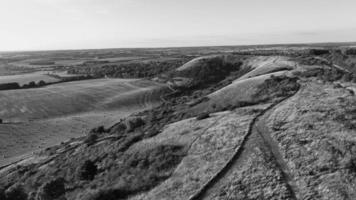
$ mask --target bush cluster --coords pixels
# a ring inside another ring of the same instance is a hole
[[[195,118],[198,120],[200,120],[205,119],[210,117],[210,114],[208,112],[204,112],[200,114]]]
[[[239,71],[243,62],[231,63],[233,62],[226,62],[224,57],[217,57],[207,58],[199,60],[196,66],[190,68],[186,70],[178,71],[173,74],[175,76],[193,78],[192,87],[200,87],[204,86],[205,87],[209,84],[218,82],[224,79],[231,73],[235,71]]]
[[[22,185],[18,184],[15,184],[3,192],[2,192],[3,194],[0,194],[0,196],[3,196],[4,198],[4,200],[27,200],[28,198],[28,196],[24,189]],[[0,192],[1,193],[1,190]]]
[[[144,125],[145,123],[145,121],[140,117],[131,117],[125,120],[126,133],[127,132],[131,132],[135,130],[135,129],[140,127]]]
[[[39,189],[36,198],[36,200],[53,200],[57,199],[61,197],[65,194],[65,180],[62,178],[57,178],[44,183]]]
[[[67,72],[74,74],[89,74],[95,77],[105,77],[105,76],[117,78],[143,78],[154,77],[161,74],[175,69],[184,64],[188,59],[176,59],[178,60],[164,61],[160,61],[138,62],[133,62],[113,64],[108,64],[100,66],[101,65],[87,65],[77,66],[72,68]]]
[[[97,168],[96,163],[90,160],[86,160],[77,170],[77,177],[81,180],[93,180],[95,176],[97,173]]]
[[[89,133],[85,139],[84,142],[85,143],[89,146],[90,145],[94,144],[97,140],[99,138],[98,133],[94,132],[89,132]]]
[[[313,55],[321,55],[328,54],[331,52],[329,50],[325,49],[310,49],[310,54]]]
[[[168,178],[174,170],[176,166],[180,163],[182,158],[186,155],[186,149],[184,146],[174,145],[162,145],[149,149],[145,149],[132,153],[125,153],[121,159],[123,162],[113,171],[109,172],[110,179],[106,181],[107,187],[103,187],[87,193],[82,199],[89,200],[110,200],[125,199],[130,195],[137,194],[135,193],[146,191],[154,187],[164,180]],[[110,182],[110,180],[115,180],[115,186]]]
[[[264,101],[272,99],[276,97],[285,97],[295,93],[299,88],[300,86],[297,82],[297,80],[299,79],[285,76],[274,76],[272,75],[270,79],[268,79],[262,84],[258,87],[257,92],[253,95],[257,102],[258,101]]]
[[[12,82],[14,83],[6,83],[0,84],[0,90],[9,90],[16,89],[20,89],[21,87],[18,83]]]
[[[346,55],[356,55],[356,49],[354,48],[350,49],[347,49],[345,52]]]

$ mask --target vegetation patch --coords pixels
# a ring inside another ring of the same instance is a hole
[[[346,55],[356,55],[356,49],[354,48],[350,49],[347,49],[345,52]]]
[[[17,83],[2,83],[4,84],[0,84],[0,90],[6,90],[19,89],[21,88],[19,84]]]
[[[57,178],[55,179],[50,181],[42,185],[38,191],[36,199],[39,200],[51,200],[58,199],[61,197],[65,194],[65,180],[62,178]]]
[[[90,160],[86,160],[78,169],[77,171],[77,175],[80,180],[93,180],[98,171],[97,167],[95,163],[96,162],[94,162]]]
[[[181,161],[186,154],[186,149],[184,146],[164,145],[153,147],[154,148],[132,153],[125,153],[121,159],[122,163],[116,167],[116,169],[109,172],[105,182],[105,186],[97,190],[86,195],[85,199],[96,200],[102,199],[109,200],[125,199],[130,195],[140,192],[146,191],[154,187],[164,180],[171,176],[172,172]]]
[[[252,87],[252,93],[258,88],[251,101],[238,98],[219,107],[211,101],[208,108],[203,106],[210,101],[207,95],[224,87],[252,69],[242,65],[242,62],[228,62],[221,57],[214,57],[203,62],[201,66],[190,68],[186,71],[177,72],[173,74],[189,77],[194,80],[194,87],[177,89],[177,91],[163,97],[165,102],[152,109],[144,111],[121,121],[112,127],[107,129],[103,126],[99,126],[91,131],[88,136],[77,140],[84,141],[85,145],[69,142],[51,150],[52,156],[48,161],[40,162],[28,167],[19,167],[8,176],[0,179],[0,185],[5,185],[4,189],[0,190],[0,199],[42,199],[80,199],[95,200],[126,199],[134,195],[150,190],[169,178],[187,153],[187,146],[168,143],[152,143],[135,148],[131,148],[135,143],[158,134],[167,124],[194,117],[198,120],[209,118],[211,112],[214,112],[259,104],[266,101],[275,101],[293,94],[299,89],[298,78],[283,76],[272,76],[268,79],[262,79]],[[202,135],[201,146],[205,145],[214,153],[218,146],[226,149],[228,145],[235,147],[230,140],[240,141],[236,133],[245,133],[241,131],[230,131],[231,128],[236,129],[235,125],[247,127],[252,114],[259,113],[262,108],[256,107],[243,109],[241,111],[247,110],[246,119],[231,112],[231,123],[226,123],[226,131],[213,130]],[[86,65],[97,64],[107,64],[109,65],[85,69],[84,72],[98,76],[123,77],[152,77],[176,68],[178,63],[152,69],[153,63],[138,65],[131,69],[131,63],[118,66],[111,66],[107,63],[88,63]],[[327,67],[300,73],[295,75],[306,77],[319,77],[324,80],[350,80],[342,70]],[[347,109],[336,115],[335,120],[346,125],[345,127],[352,130],[356,128],[355,121],[355,108],[350,104],[344,104]],[[261,185],[255,186],[251,184],[248,190],[245,186],[255,177],[251,176],[248,181],[237,183],[239,191],[264,191],[266,187]],[[345,168],[355,171],[355,160],[353,157],[346,161]],[[314,124],[305,126],[308,131],[312,131],[318,126]],[[308,140],[301,138],[297,144],[308,145]],[[199,104],[204,105],[193,111],[192,107]],[[213,168],[206,168],[204,172],[209,173]],[[321,51],[313,54],[325,55]],[[228,138],[218,134],[229,134]],[[320,171],[325,171],[325,167],[321,166]],[[338,155],[334,157],[342,158],[346,156]],[[245,173],[255,174],[252,170]],[[190,185],[185,185],[191,189],[195,189]],[[261,170],[261,177],[266,174]],[[200,163],[196,162],[197,168],[198,169]],[[320,62],[316,59],[310,62]],[[19,186],[16,182],[25,184]],[[220,154],[226,156],[225,151]],[[225,117],[221,123],[225,123]],[[327,143],[324,147],[330,147]],[[264,182],[269,183],[267,178]],[[93,94],[97,97],[101,95]],[[200,146],[196,146],[198,151]],[[196,122],[200,124],[205,122]]]
[[[88,145],[90,145],[94,144],[99,137],[98,134],[100,133],[94,132],[90,132],[85,139],[84,142],[85,143]]]
[[[24,190],[23,186],[19,184],[15,184],[6,190],[4,196],[5,196],[4,200],[27,200],[28,196]]]
[[[68,72],[72,74],[84,74],[91,75],[97,78],[108,76],[108,77],[121,78],[143,78],[154,77],[159,75],[163,73],[171,71],[177,68],[189,60],[186,58],[181,58],[177,59],[165,61],[134,62],[118,63],[114,64],[96,65],[88,65],[88,63],[85,63],[82,65],[71,68]]]
[[[276,98],[286,97],[291,95],[295,93],[299,89],[300,85],[297,82],[298,78],[294,77],[293,78],[285,76],[271,76],[271,78],[266,80],[264,83],[259,86],[256,92],[253,96],[255,98],[257,102],[270,100]]]
[[[195,118],[198,120],[200,120],[205,119],[210,117],[210,114],[206,112],[200,114]]]
[[[231,62],[227,62],[223,57],[219,56],[210,58],[206,58],[196,61],[198,62],[191,65],[188,69],[178,70],[173,73],[173,76],[180,77],[185,77],[192,79],[191,87],[201,87],[206,86],[206,84],[216,83],[224,79],[232,72],[241,70],[242,62],[237,62],[233,63]]]
[[[311,49],[310,52],[311,55],[323,55],[331,53],[330,52],[330,50],[326,49]]]

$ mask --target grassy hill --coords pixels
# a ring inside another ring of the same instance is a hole
[[[15,162],[0,168],[0,199],[107,200],[128,199],[132,200],[183,199],[194,200],[217,199],[279,199],[284,200],[307,199],[339,199],[352,200],[356,198],[356,137],[354,133],[356,125],[356,81],[351,62],[355,56],[345,54],[345,47],[307,45],[292,49],[287,46],[252,49],[226,53],[223,47],[218,48],[219,53],[210,48],[197,48],[210,55],[197,58],[180,67],[166,71],[154,79],[162,83],[138,80],[104,79],[74,82],[27,90],[8,91],[1,97],[8,103],[3,105],[5,118],[21,122],[0,124],[1,147],[3,152],[17,152],[18,156],[33,149],[22,146],[28,142],[48,148],[19,159],[12,155]],[[65,137],[76,136],[81,129],[87,134],[54,146],[40,143],[55,144]],[[105,125],[88,131],[88,125],[95,124]]]
[[[102,125],[106,127],[110,127],[122,118],[131,114],[142,110],[151,108],[156,105],[161,101],[161,95],[167,88],[160,84],[149,81],[130,79],[95,79],[97,80],[80,81],[51,85],[46,87],[33,89],[12,90],[0,91],[1,106],[0,117],[4,122],[0,125],[0,144],[1,164],[7,163],[18,158],[13,158],[29,152],[36,151],[54,145],[71,138],[82,136],[93,128]]]

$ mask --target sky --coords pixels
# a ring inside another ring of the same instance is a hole
[[[83,49],[102,48],[197,46],[243,45],[254,44],[296,43],[323,42],[343,42],[356,41],[356,0],[351,0],[0,0],[0,51],[25,50]]]

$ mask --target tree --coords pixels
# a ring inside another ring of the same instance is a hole
[[[12,186],[5,191],[5,199],[10,200],[27,200],[28,196],[25,192],[22,185],[18,184],[16,184]]]
[[[90,160],[86,160],[83,165],[78,168],[77,171],[77,175],[80,180],[93,180],[95,176],[97,173],[97,167],[94,162]]]
[[[36,85],[37,84],[33,81],[29,82],[28,86],[31,87],[35,87]]]
[[[55,179],[43,184],[39,189],[38,193],[37,194],[37,200],[51,200],[56,199],[60,197],[65,194],[65,180],[62,178],[57,178]]]
[[[46,82],[42,80],[41,79],[38,83],[38,86],[42,86],[46,85]]]

